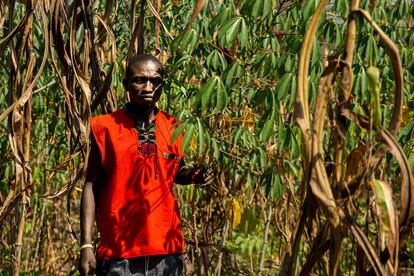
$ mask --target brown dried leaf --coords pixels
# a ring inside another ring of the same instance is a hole
[[[300,53],[300,57],[297,76],[297,92],[295,106],[295,118],[297,123],[301,129],[302,135],[302,139],[304,146],[304,150],[305,176],[308,172],[311,158],[311,147],[310,124],[308,101],[308,75],[311,52],[316,31],[320,21],[327,2],[326,0],[320,1],[316,10],[312,18],[304,37]]]
[[[31,80],[27,77],[31,74],[26,75],[23,87],[27,88],[22,92],[22,93],[19,99],[9,106],[0,116],[0,123],[6,118],[8,114],[12,111],[18,106],[22,107],[28,100],[31,97],[33,89],[37,81],[40,77],[46,64],[49,53],[49,38],[48,33],[49,32],[45,31],[45,41],[44,39],[45,45],[45,50],[43,54],[42,61],[38,71],[34,78]],[[47,18],[43,9],[40,9],[42,13],[42,17],[43,29],[47,31]],[[36,59],[31,59],[32,63],[28,65],[27,72],[32,71],[35,65]],[[27,84],[30,80],[30,85]],[[34,53],[32,53],[32,54],[34,58]]]
[[[370,181],[370,186],[374,193],[375,197],[376,209],[376,213],[379,223],[379,227],[380,231],[379,235],[380,241],[380,249],[383,253],[387,248],[391,261],[393,267],[397,267],[398,257],[398,225],[397,214],[393,198],[392,190],[390,185],[386,181],[374,180],[376,179]]]
[[[362,170],[364,170],[366,162],[365,154],[368,150],[367,146],[363,145],[359,145],[357,148],[352,151],[351,152],[348,156],[346,162],[346,168],[344,180],[348,183],[356,176],[361,173]]]
[[[380,127],[377,131],[381,137],[386,143],[390,147],[390,152],[397,161],[400,167],[402,179],[401,182],[401,206],[399,222],[400,220],[400,227],[408,226],[414,222],[414,202],[413,198],[414,194],[414,179],[410,169],[410,166],[407,158],[404,152],[394,136],[390,132]]]
[[[399,219],[400,229],[404,231],[404,227],[409,227],[414,221],[414,202],[413,198],[414,194],[414,180],[407,157],[393,134],[379,125],[376,130],[385,143],[378,149],[380,157],[387,151],[389,151],[397,161],[400,167],[402,179],[401,182],[401,196],[400,194],[401,202],[401,207]],[[342,115],[348,119],[355,122],[360,126],[367,129],[370,128],[369,119],[359,114],[352,112],[348,109],[342,109]],[[374,161],[371,159],[370,165],[378,163],[378,157]]]
[[[376,251],[373,247],[368,239],[364,233],[355,222],[351,219],[349,219],[348,222],[352,231],[352,232],[358,243],[365,253],[365,254],[373,267],[376,274],[379,275],[386,275]]]

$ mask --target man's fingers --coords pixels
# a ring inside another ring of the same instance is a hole
[[[204,188],[209,186],[213,184],[214,180],[214,176],[212,175],[207,176],[204,180],[203,183],[198,184],[197,187]]]
[[[212,175],[208,175],[208,176],[204,178],[204,182],[207,183],[208,182],[212,182],[214,178],[214,176]]]
[[[206,181],[205,185],[207,186],[211,186],[209,185],[213,184],[214,180],[213,178],[211,179],[207,181]]]

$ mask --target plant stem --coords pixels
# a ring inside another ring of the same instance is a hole
[[[268,237],[271,219],[272,217],[272,213],[273,209],[271,195],[272,194],[271,192],[269,193],[268,210],[267,215],[265,228],[264,233],[262,250],[261,251],[259,267],[258,276],[260,276],[262,272],[264,264],[265,258],[265,253],[268,241]]]
[[[226,221],[225,225],[223,229],[221,242],[220,244],[220,248],[224,247],[225,242],[226,242],[228,230],[230,225],[229,220],[226,220]],[[219,276],[221,275],[222,260],[223,252],[221,251],[219,255],[216,269],[214,275]]]

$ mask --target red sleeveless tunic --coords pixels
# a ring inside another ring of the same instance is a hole
[[[122,109],[110,114],[91,118],[91,129],[99,147],[102,159],[102,165],[105,170],[106,176],[104,183],[99,183],[99,199],[98,203],[99,227],[101,240],[98,249],[98,258],[102,259],[119,258],[129,258],[161,254],[184,253],[184,242],[180,224],[179,206],[172,191],[173,182],[183,156],[182,149],[182,135],[175,142],[171,143],[173,133],[176,127],[177,120],[160,109],[156,116],[155,121],[156,152],[148,156],[144,155],[138,151],[138,137],[132,119]]]

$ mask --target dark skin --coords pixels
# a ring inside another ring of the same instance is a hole
[[[156,60],[150,58],[137,61],[130,65],[126,78],[123,83],[125,88],[129,92],[130,102],[135,105],[134,118],[148,125],[152,123],[158,110],[156,104],[161,95],[163,82],[162,73],[162,65]],[[93,240],[93,228],[95,220],[95,204],[97,201],[95,190],[99,189],[100,176],[104,170],[101,164],[101,159],[100,152],[95,140],[91,138],[91,147],[86,178],[82,193],[81,204],[81,244],[91,244]],[[213,172],[210,167],[203,165],[193,167],[187,165],[182,161],[175,177],[175,183],[185,185],[194,183],[200,187],[206,187],[213,183]],[[85,248],[81,250],[80,263],[80,271],[81,275],[96,275],[96,257],[92,248]]]

